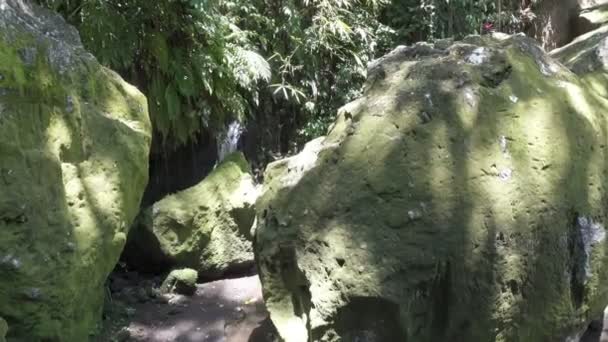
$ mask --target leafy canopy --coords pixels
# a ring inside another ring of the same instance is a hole
[[[42,4],[57,10],[79,29],[84,45],[104,64],[117,71],[147,94],[154,129],[165,143],[173,146],[185,143],[202,132],[221,132],[227,121],[254,118],[272,128],[271,135],[281,135],[288,126],[287,139],[301,143],[324,133],[338,107],[358,96],[365,77],[367,63],[396,45],[481,32],[483,22],[489,20],[506,25],[514,21],[513,3],[503,0],[465,0],[149,0],[37,0]]]

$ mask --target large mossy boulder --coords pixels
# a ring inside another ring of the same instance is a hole
[[[126,241],[127,231],[138,212],[140,200],[147,182],[147,159],[151,138],[151,127],[148,116],[146,99],[137,89],[124,82],[117,74],[103,67],[82,47],[77,31],[65,23],[61,17],[20,0],[0,0],[0,315],[9,323],[8,341],[87,341],[100,321],[104,294],[103,284],[116,263]]]
[[[591,319],[599,316],[608,300],[608,258],[606,248],[608,153],[608,99],[590,88],[564,66],[551,58],[532,40],[522,36],[495,35],[469,38],[457,43],[444,42],[401,47],[371,64],[363,96],[342,108],[327,137],[312,141],[300,155],[269,165],[264,191],[256,204],[258,225],[253,243],[268,310],[282,337],[288,342],[311,341],[557,341],[576,337]]]
[[[251,239],[251,230],[255,215],[254,203],[257,197],[257,190],[249,170],[249,166],[241,152],[230,155],[203,180],[193,187],[168,196],[143,211],[135,224],[124,254],[125,260],[132,266],[144,271],[157,272],[175,268],[185,267],[197,270],[201,278],[216,278],[228,272],[237,272],[253,265],[253,255]]]

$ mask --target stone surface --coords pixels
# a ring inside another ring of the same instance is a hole
[[[573,18],[571,23],[573,36],[573,40],[577,37],[585,34],[598,28],[602,26],[608,22],[608,3],[597,6],[578,10],[577,18]],[[560,47],[564,45],[562,44]]]
[[[171,271],[163,282],[161,286],[161,291],[164,293],[176,293],[186,295],[192,295],[196,290],[196,284],[198,277],[198,272],[195,270],[186,268],[186,269],[175,270]]]
[[[61,17],[18,0],[0,0],[0,314],[10,325],[8,341],[86,341],[100,322],[104,295],[103,284],[119,257],[125,243],[128,230],[139,209],[139,205],[147,180],[147,158],[151,137],[151,127],[148,116],[146,99],[137,89],[124,82],[117,74],[101,66],[82,46],[76,30],[65,23]]]
[[[608,171],[607,101],[603,94],[546,54],[533,40],[522,36],[495,35],[466,38],[463,42],[430,44],[401,47],[370,65],[363,97],[343,107],[326,137],[312,141],[301,154],[269,165],[263,193],[256,204],[258,227],[253,241],[266,303],[274,323],[287,342],[322,341],[563,341],[569,336],[580,336],[592,319],[599,317],[608,298],[606,240],[606,175]]]
[[[559,60],[566,66],[577,74],[582,76],[592,74],[603,77],[604,73],[602,71],[608,70],[608,25],[606,25],[578,37],[571,43],[563,47],[551,51],[550,55]]]
[[[587,10],[599,7],[604,5],[608,5],[608,0],[577,0],[579,8],[583,10]]]
[[[584,33],[588,32],[592,30],[600,27],[608,22],[608,4],[602,6],[587,10],[582,11],[579,16],[579,20],[584,24],[583,28],[586,29]]]
[[[257,190],[249,171],[249,166],[241,153],[236,153],[229,156],[208,176],[196,186],[166,197],[142,212],[130,236],[124,256],[129,264],[145,271],[157,271],[180,267],[194,268],[202,278],[216,278],[227,272],[235,271],[252,265],[253,257],[250,232],[255,216],[254,203],[257,197]]]

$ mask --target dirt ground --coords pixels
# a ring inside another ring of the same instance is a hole
[[[96,337],[95,342],[278,342],[277,333],[269,319],[263,300],[260,281],[257,275],[251,275],[199,284],[194,295],[190,296],[175,294],[162,294],[158,291],[162,278],[158,277],[154,278],[146,277],[133,272],[119,271],[112,274],[107,291],[107,301],[104,316],[104,323],[100,334]],[[602,330],[608,329],[608,319],[605,323],[600,319],[592,323],[578,342],[608,342],[600,337]]]
[[[262,299],[261,286],[257,275],[221,280],[197,285],[197,290],[194,296],[185,296],[177,294],[161,295],[156,292],[160,279],[144,279],[136,275],[126,273],[114,276],[108,290],[111,295],[106,306],[106,311],[102,333],[97,338],[97,342],[261,342],[275,342],[277,338]]]

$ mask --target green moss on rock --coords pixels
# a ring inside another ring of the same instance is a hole
[[[255,216],[254,203],[257,197],[257,191],[249,171],[249,166],[242,153],[234,153],[226,158],[217,168],[196,186],[166,197],[142,212],[129,238],[128,246],[125,251],[125,258],[132,265],[144,270],[155,271],[177,267],[186,267],[196,269],[202,277],[214,278],[228,272],[252,265],[253,257],[250,232]]]
[[[495,35],[469,38],[453,44],[434,45],[423,43],[398,49],[370,65],[364,96],[342,108],[326,138],[309,143],[301,154],[269,166],[270,179],[256,205],[258,225],[254,245],[267,307],[282,337],[288,342],[357,340],[408,341],[559,341],[584,329],[589,321],[599,315],[608,299],[606,240],[606,177],[608,166],[607,100],[537,46],[533,40],[520,36]]]
[[[25,341],[86,341],[95,331],[100,320],[104,294],[103,283],[118,259],[126,240],[127,231],[136,215],[147,180],[147,159],[151,138],[151,130],[145,97],[113,72],[104,68],[82,48],[76,31],[55,14],[17,0],[0,0],[0,130],[0,275],[0,314],[10,325],[8,340]]]
[[[164,293],[171,293],[173,292],[186,295],[193,295],[196,291],[196,284],[198,277],[198,272],[195,270],[186,268],[186,269],[175,270],[171,271],[163,282],[161,286],[161,291]]]

